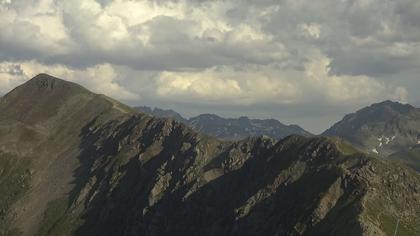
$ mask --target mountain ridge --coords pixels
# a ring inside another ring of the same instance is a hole
[[[41,98],[33,99],[33,94],[14,90],[0,105],[0,234],[47,235],[294,235],[392,235],[396,219],[400,220],[400,231],[408,235],[416,235],[420,230],[417,224],[420,216],[420,177],[409,169],[360,153],[338,140],[325,137],[307,137],[292,135],[279,141],[265,137],[252,137],[237,141],[224,141],[199,133],[179,122],[170,119],[156,118],[142,113],[123,111],[106,97],[91,93],[40,94]],[[24,104],[30,100],[32,106],[16,106],[22,99]],[[50,108],[58,108],[53,112],[39,113]]]

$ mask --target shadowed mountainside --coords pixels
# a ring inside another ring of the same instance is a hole
[[[357,152],[351,146],[334,139],[319,137],[308,138],[294,135],[279,141],[262,137],[249,138],[238,141],[221,141],[195,131],[176,121],[140,114],[106,96],[94,94],[77,85],[47,75],[41,74],[0,99],[0,235],[139,235],[392,235],[396,220],[400,220],[400,235],[418,235],[420,231],[420,181],[417,173],[396,164]]]

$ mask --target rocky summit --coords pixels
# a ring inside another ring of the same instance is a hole
[[[410,169],[387,160],[359,152],[340,138],[289,136],[279,141],[265,137],[256,137],[235,141],[222,141],[196,131],[173,119],[157,118],[134,110],[108,97],[92,93],[78,85],[43,74],[42,73],[0,99],[0,235],[249,235],[393,235],[396,228],[398,235],[420,235],[420,176]]]

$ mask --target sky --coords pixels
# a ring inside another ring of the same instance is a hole
[[[297,124],[314,133],[320,133],[347,114],[372,103],[389,100],[420,106],[420,0],[235,0],[224,1],[212,0],[150,0],[146,1],[110,0],[0,0],[0,96],[39,73],[45,73],[80,84],[97,93],[105,94],[132,106],[146,105],[173,109],[188,117],[202,113],[213,113],[227,117],[236,117],[244,115],[255,118],[275,118],[285,123]]]

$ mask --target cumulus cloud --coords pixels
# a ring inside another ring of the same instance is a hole
[[[41,1],[3,1],[0,5],[0,29],[2,33],[0,35],[0,57],[7,59],[34,59],[33,57],[41,58],[46,56],[63,55],[70,53],[73,45],[73,41],[66,32],[66,27],[62,24],[61,17],[61,13],[55,6],[53,0],[43,0]]]
[[[402,87],[393,87],[368,76],[339,75],[332,73],[330,66],[332,60],[316,50],[311,57],[308,57],[303,70],[284,70],[274,65],[251,67],[241,67],[237,68],[227,67],[215,67],[204,71],[194,72],[163,72],[158,76],[157,91],[158,96],[177,100],[181,102],[188,101],[192,98],[197,102],[223,104],[227,102],[240,105],[265,104],[291,104],[312,101],[333,104],[339,104],[344,102],[361,101],[367,103],[387,98],[402,101],[407,101],[407,91]]]
[[[238,105],[245,115],[250,107],[265,106],[267,114],[280,106],[298,106],[304,109],[320,106],[346,106],[350,109],[383,99],[392,99],[405,102],[420,101],[416,88],[420,86],[419,74],[420,54],[420,6],[417,0],[345,0],[341,1],[329,0],[304,1],[300,0],[267,1],[253,0],[210,1],[194,0],[76,0],[72,1],[52,0],[1,0],[0,8],[0,93],[4,93],[39,72],[45,72],[82,84],[95,91],[128,101],[132,104],[145,102],[162,104],[177,103],[192,107],[192,101],[197,104],[222,107]]]
[[[417,17],[420,8],[415,0],[404,0],[396,2],[391,0],[354,1],[346,0],[337,4],[334,0],[305,2],[301,1],[248,1],[245,5],[241,0],[227,1],[195,1],[191,0],[169,1],[146,0],[136,1],[116,0],[110,1],[80,0],[71,1],[47,0],[37,0],[27,1],[18,0],[14,1],[3,1],[0,6],[0,58],[7,59],[41,60],[45,63],[59,63],[80,67],[85,67],[105,63],[128,65],[136,69],[149,70],[176,70],[188,68],[206,69],[216,66],[236,65],[243,63],[266,65],[276,61],[286,61],[295,66],[301,65],[307,49],[315,47],[332,59],[331,66],[336,73],[374,76],[398,72],[419,62],[419,34]]]
[[[106,5],[94,0],[57,1],[51,0],[38,0],[24,4],[20,1],[2,4],[0,8],[0,29],[2,33],[0,40],[0,58],[7,60],[13,59],[40,60],[45,63],[60,63],[80,67],[86,67],[96,64],[110,63],[130,66],[139,69],[151,70],[189,68],[204,68],[217,65],[236,64],[241,61],[265,65],[273,60],[283,60],[288,53],[283,44],[272,40],[270,36],[261,31],[260,25],[249,22],[231,22],[226,15],[228,11],[236,6],[230,3],[216,2],[192,3],[188,1],[125,1],[121,0],[109,1]]]
[[[298,99],[299,93],[298,89],[290,82],[273,79],[263,71],[248,70],[244,68],[238,70],[228,67],[213,68],[200,72],[164,72],[159,75],[157,87],[157,95],[163,97],[177,99],[181,102],[187,102],[193,97],[196,102],[222,104],[227,102],[238,105],[257,104],[264,102],[269,103],[287,103],[293,100]]]
[[[321,27],[319,24],[313,23],[309,23],[311,24],[301,24],[298,26],[302,33],[304,35],[309,38],[313,38],[316,39],[320,38],[321,32]]]
[[[0,93],[3,94],[9,91],[21,83],[22,83],[26,80],[21,76],[22,72],[20,66],[12,63],[0,63]]]

